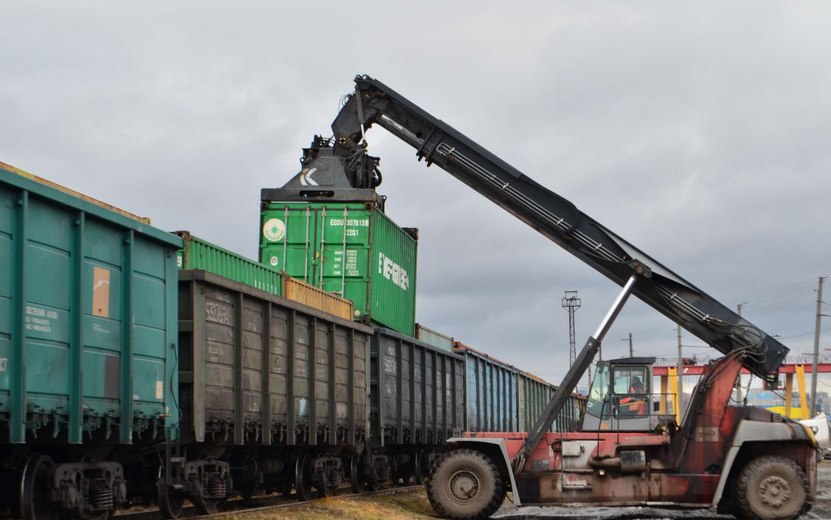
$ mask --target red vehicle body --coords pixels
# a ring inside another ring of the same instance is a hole
[[[476,450],[495,463],[501,478],[514,492],[514,500],[524,504],[591,503],[610,505],[662,505],[699,507],[718,506],[724,512],[738,512],[739,500],[737,485],[741,482],[742,472],[752,461],[766,458],[793,461],[799,469],[794,475],[805,479],[803,501],[796,505],[796,496],[784,497],[785,489],[778,476],[766,476],[758,487],[757,500],[770,504],[770,509],[797,515],[813,500],[816,487],[816,451],[812,436],[800,425],[781,416],[756,407],[727,406],[741,362],[737,359],[725,358],[710,368],[693,395],[696,413],[688,413],[686,421],[677,429],[671,416],[646,415],[657,426],[646,431],[628,431],[637,428],[625,423],[641,421],[642,417],[616,416],[611,410],[609,420],[601,422],[601,428],[563,433],[546,433],[526,461],[524,470],[516,475],[511,473],[509,463],[521,450],[527,437],[527,433],[492,433],[470,434],[453,441],[459,448]],[[457,473],[457,488],[463,485]],[[799,488],[786,491],[793,496]]]

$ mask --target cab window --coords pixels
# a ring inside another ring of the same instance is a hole
[[[598,364],[591,387],[586,412],[596,417],[601,417],[601,414],[608,417],[611,412],[611,410],[606,399],[609,383],[609,368],[608,364]],[[606,407],[604,410],[604,402]]]
[[[647,386],[649,382],[647,378],[647,371],[646,367],[618,366],[614,368],[613,379],[613,393],[618,394],[645,394],[649,392]]]

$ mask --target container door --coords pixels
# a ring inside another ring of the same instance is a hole
[[[354,302],[354,310],[361,316],[366,315],[368,310],[370,247],[371,242],[370,227],[371,211],[364,209],[359,204],[322,207],[318,212],[318,244],[321,260],[314,284],[327,291],[335,293]]]
[[[291,277],[314,285],[315,276],[316,234],[317,213],[310,205],[271,204],[262,215],[262,221],[260,257],[261,262],[274,268],[285,272]]]

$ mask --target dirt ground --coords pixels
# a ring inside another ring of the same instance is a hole
[[[288,518],[301,520],[334,519],[365,520],[430,520],[438,518],[432,509],[424,491],[396,495],[353,498],[329,498],[283,512],[236,514],[232,517],[248,520],[263,520],[277,518]],[[678,510],[654,508],[562,507],[517,507],[507,501],[494,517],[504,520],[529,520],[534,519],[557,520],[732,520],[732,516],[714,514],[706,510]],[[823,462],[818,467],[817,499],[812,511],[802,516],[799,520],[831,520],[831,462]]]
[[[678,510],[655,508],[637,508],[633,507],[617,508],[583,507],[577,509],[565,507],[515,507],[506,503],[493,517],[505,520],[529,520],[535,518],[550,520],[671,520],[679,519],[688,520],[731,520],[732,516],[715,514],[705,510]],[[817,498],[811,511],[801,516],[799,520],[831,520],[831,461],[819,463],[818,469]]]
[[[817,499],[811,512],[801,517],[802,519],[821,520],[831,520],[831,461],[826,461],[818,464]]]

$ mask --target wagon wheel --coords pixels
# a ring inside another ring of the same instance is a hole
[[[218,500],[213,499],[209,499],[199,496],[201,497],[191,497],[191,501],[199,514],[204,515],[208,515],[213,514],[217,510]]]
[[[185,499],[185,495],[181,490],[177,490],[174,486],[167,484],[167,479],[164,478],[164,464],[160,466],[157,481],[157,495],[160,511],[164,519],[178,519],[181,515]]]
[[[159,484],[157,493],[160,511],[165,519],[176,519],[180,517],[182,512],[185,497],[184,493],[170,485],[164,484]]]
[[[428,472],[426,470],[426,460],[427,458],[424,450],[420,449],[416,452],[414,464],[416,484],[423,484]]]
[[[306,501],[314,498],[312,495],[312,477],[311,470],[309,466],[309,455],[303,455],[297,458],[295,469],[295,488],[298,501]]]
[[[19,507],[20,517],[24,520],[57,520],[60,511],[58,505],[49,500],[48,479],[50,470],[55,464],[50,457],[45,455],[33,454],[28,459],[25,465],[21,479],[19,494]]]
[[[350,458],[350,479],[352,491],[355,493],[362,493],[365,487],[366,475],[364,469],[362,458],[360,455],[352,455]]]

